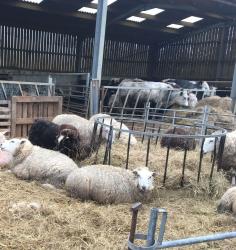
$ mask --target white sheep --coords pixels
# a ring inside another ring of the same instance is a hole
[[[95,122],[97,118],[98,119],[100,120],[98,121],[108,125],[112,125],[113,127],[116,131],[117,128],[116,135],[118,136],[119,132],[118,134],[119,129],[125,130],[127,132],[121,132],[120,135],[119,140],[122,144],[126,144],[128,143],[129,133],[129,129],[123,122],[121,128],[121,123],[119,122],[115,119],[110,116],[111,115],[105,114],[100,113],[95,115],[94,115],[90,118],[90,122],[91,121]],[[130,139],[130,144],[133,145],[137,144],[137,140],[134,135],[131,134]],[[111,118],[112,120],[112,124],[111,123]]]
[[[74,161],[65,155],[58,152],[42,148],[41,147],[32,145],[29,140],[25,139],[21,139],[13,138],[15,139],[7,140],[1,144],[1,149],[8,152],[12,154],[13,158],[13,162],[11,167],[11,171],[19,178],[27,180],[36,180],[44,183],[48,183],[60,188],[64,186],[65,181],[68,175],[74,170],[78,168]]]
[[[223,195],[218,203],[217,207],[217,211],[220,213],[227,212],[232,212],[235,217],[236,215],[236,186],[229,188]]]
[[[76,115],[70,114],[63,114],[55,117],[52,122],[58,124],[58,125],[67,124],[72,125],[76,128],[78,129],[79,136],[80,142],[79,159],[84,159],[89,156],[91,152],[95,151],[99,148],[100,144],[98,138],[100,133],[100,129],[97,130],[97,135],[91,146],[91,144],[93,137],[94,121],[92,120],[90,121],[86,119]],[[110,129],[110,128],[106,126],[104,126],[102,130],[102,143],[107,142]],[[115,135],[115,131],[113,131],[113,138],[112,142],[114,142]]]
[[[235,170],[236,170],[236,131],[233,131],[226,134],[226,138],[224,146],[224,149],[222,157],[222,166],[221,164],[222,169],[226,170],[227,171],[231,169],[231,168]],[[213,152],[216,138],[217,138],[216,148],[218,152],[218,150],[220,141],[220,138],[218,137],[209,137],[211,138],[206,138],[203,145],[203,153],[205,154],[209,152]],[[217,131],[212,134],[216,135],[219,134],[219,131]]]
[[[65,186],[67,191],[70,196],[75,198],[79,198],[83,200],[92,200],[102,204],[121,203],[128,203],[140,200],[146,200],[150,198],[150,194],[154,187],[153,180],[155,173],[150,171],[147,167],[138,168],[132,171],[123,168],[106,165],[92,165],[88,166],[85,166],[74,171],[69,175],[66,181]]]

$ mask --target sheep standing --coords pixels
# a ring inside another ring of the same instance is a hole
[[[63,114],[55,117],[52,122],[53,122],[59,125],[66,124],[72,125],[73,126],[77,129],[79,134],[80,144],[79,159],[83,160],[84,159],[89,156],[92,152],[96,151],[100,146],[100,145],[108,140],[108,136],[110,131],[109,127],[104,126],[102,130],[102,139],[101,143],[98,139],[98,136],[96,136],[94,142],[93,140],[94,120],[90,121],[86,119],[76,115],[70,114]],[[99,133],[101,128],[97,130],[97,135],[101,134]],[[113,140],[115,136],[115,133],[113,130]]]
[[[32,145],[30,141],[26,139],[21,139],[13,138],[15,139],[7,140],[1,144],[1,149],[10,153],[13,157],[13,162],[11,167],[11,171],[19,178],[27,180],[36,180],[44,183],[48,183],[60,188],[64,186],[65,181],[67,177],[72,171],[78,169],[77,165],[73,161],[73,160],[61,153],[36,146]]]
[[[79,149],[79,135],[77,130],[74,126],[70,125],[64,124],[60,126],[52,122],[43,120],[36,120],[32,125],[29,131],[29,139],[32,144],[38,146],[48,149],[57,150],[66,155],[74,159],[75,159],[78,153]]]
[[[189,138],[175,137],[171,137],[163,136],[160,143],[161,145],[161,147],[168,147],[173,148],[177,150],[186,150],[184,149],[190,150],[194,150],[196,147],[196,142],[194,138]],[[173,128],[175,129],[170,129],[165,132],[165,134],[169,134],[184,135],[189,135],[189,131],[184,130],[186,129],[178,128]]]
[[[236,186],[229,188],[224,194],[221,198],[217,206],[217,210],[219,213],[228,212],[232,212],[235,217],[236,215]]]
[[[223,170],[228,171],[232,168],[234,170],[236,170],[236,131],[233,131],[226,134],[226,138],[224,146],[224,149],[222,157],[221,166]],[[205,139],[203,147],[203,153],[206,154],[214,151],[215,142],[216,138],[215,137],[211,137]],[[220,138],[217,137],[216,148],[218,153],[219,144],[220,142]],[[214,132],[215,135],[218,132]]]
[[[65,183],[65,187],[70,196],[84,200],[92,200],[102,204],[111,203],[121,203],[132,202],[149,198],[150,193],[153,188],[153,178],[155,174],[144,167],[136,169],[133,171],[127,170],[123,168],[116,167],[104,165],[92,165],[90,166],[85,166],[74,171],[69,175]]]
[[[122,144],[126,144],[128,143],[129,133],[129,129],[123,122],[121,127],[121,123],[119,122],[115,119],[110,116],[110,115],[99,113],[100,114],[93,115],[90,119],[91,122],[95,122],[98,118],[99,120],[99,121],[105,124],[110,126],[111,124],[113,127],[113,128],[118,130],[121,129],[126,131],[128,132],[121,132],[120,135],[119,140]],[[130,144],[133,145],[137,144],[137,141],[134,135],[131,134],[130,139]],[[118,135],[118,133],[115,134]]]

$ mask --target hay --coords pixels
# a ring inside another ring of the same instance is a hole
[[[1,183],[0,190],[1,199],[0,208],[1,213],[0,226],[0,249],[76,249],[127,249],[127,239],[129,232],[131,216],[129,211],[131,204],[101,206],[93,202],[83,202],[67,197],[63,191],[45,189],[35,182],[28,182],[17,179],[10,173],[0,172],[0,179]],[[162,207],[168,210],[168,221],[166,229],[165,240],[175,239],[214,233],[224,231],[231,231],[235,229],[235,221],[229,216],[216,213],[216,202],[228,185],[222,173],[214,173],[213,190],[208,191],[207,187],[210,164],[210,157],[204,158],[200,186],[196,186],[196,174],[198,154],[194,151],[187,154],[188,160],[186,166],[186,187],[181,189],[177,181],[181,178],[183,153],[176,151],[170,159],[170,168],[168,169],[166,187],[162,187],[162,177],[164,169],[166,149],[151,144],[149,160],[150,168],[158,172],[157,185],[153,201],[144,205],[140,212],[137,231],[146,233],[150,211],[151,207]],[[41,209],[30,214],[30,216],[12,214],[9,210],[12,203],[37,201],[41,205]],[[145,162],[145,150],[148,145],[139,143],[131,148],[130,155],[130,169]],[[187,247],[187,249],[234,249],[236,240],[227,240],[222,242],[208,243]],[[126,145],[114,143],[112,153],[112,165],[123,166],[126,158]],[[104,150],[102,146],[98,154],[98,161],[102,163]],[[81,164],[94,162],[94,154],[90,159],[84,160]]]

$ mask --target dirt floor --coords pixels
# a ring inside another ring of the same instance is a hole
[[[20,180],[16,178],[10,173],[3,171],[0,174],[0,214],[0,249],[100,249],[127,249],[127,240],[130,228],[131,216],[130,210],[131,204],[101,206],[93,202],[83,202],[67,197],[64,191],[50,190],[43,188],[39,183]],[[185,187],[180,189],[179,182],[181,177],[183,156],[183,152],[171,152],[170,163],[167,174],[167,182],[164,188],[162,184],[166,150],[152,144],[149,158],[150,168],[157,171],[156,188],[153,194],[153,200],[149,203],[144,204],[139,216],[137,231],[146,233],[150,209],[154,207],[161,207],[168,210],[168,218],[164,240],[169,240],[235,230],[236,226],[234,218],[230,215],[216,213],[216,202],[229,185],[223,174],[214,172],[213,178],[210,188],[208,179],[211,166],[209,155],[203,162],[201,179],[200,184],[196,182],[199,152],[189,152],[187,156]],[[145,164],[146,146],[139,144],[131,147],[130,156],[130,168]],[[185,249],[235,249],[236,239],[185,247]],[[126,156],[126,146],[116,143],[112,150],[112,165],[124,167]],[[13,209],[13,203],[22,202],[37,202],[41,204],[41,209]],[[98,155],[98,161],[102,162],[104,150],[102,147]],[[94,154],[91,158],[79,164],[83,165],[94,161]]]

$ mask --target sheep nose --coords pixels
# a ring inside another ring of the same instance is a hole
[[[143,186],[141,187],[142,191],[145,191],[147,189],[145,188],[147,187]]]

